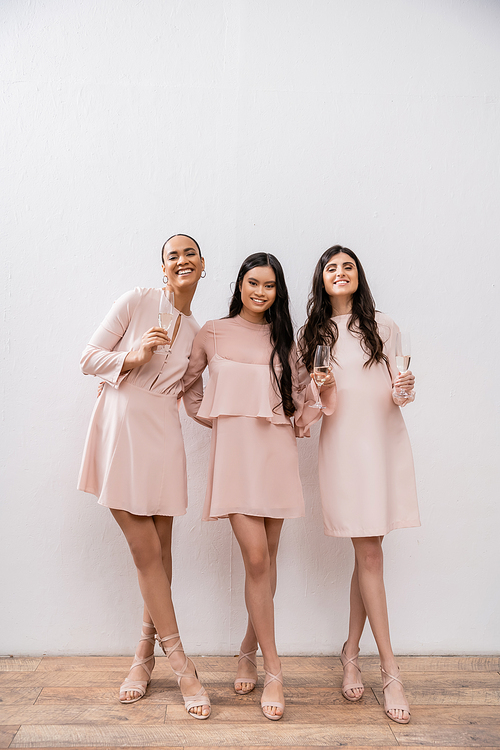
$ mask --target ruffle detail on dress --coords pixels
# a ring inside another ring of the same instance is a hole
[[[269,365],[237,362],[215,355],[209,363],[210,378],[205,390],[203,400],[197,416],[209,419],[214,419],[221,416],[243,416],[265,419],[274,424],[290,424],[290,420],[285,415],[278,395],[274,391],[270,375]]]

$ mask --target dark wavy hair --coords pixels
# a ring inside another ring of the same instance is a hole
[[[333,352],[338,336],[338,327],[332,318],[333,312],[330,299],[326,292],[323,281],[323,271],[334,255],[344,253],[351,257],[356,265],[358,273],[358,288],[352,297],[352,311],[348,323],[348,329],[360,338],[362,347],[368,357],[363,367],[369,367],[376,363],[383,362],[389,367],[388,359],[383,351],[383,345],[375,318],[375,303],[362,266],[358,258],[352,250],[335,244],[323,253],[314,270],[312,286],[307,305],[307,319],[299,334],[299,347],[304,364],[309,371],[313,371],[315,350],[318,345],[326,345],[331,347]]]
[[[232,318],[240,313],[243,306],[240,287],[244,277],[250,270],[256,267],[270,267],[274,272],[276,280],[276,298],[273,304],[265,313],[265,319],[270,325],[270,336],[273,347],[269,364],[273,382],[281,399],[284,412],[290,418],[295,411],[292,395],[292,374],[290,360],[294,339],[293,326],[289,309],[289,296],[282,267],[280,263],[274,255],[265,253],[256,253],[247,257],[243,262],[238,273],[232,298],[230,302],[228,318]],[[278,375],[275,367],[276,357],[279,361],[281,371]]]

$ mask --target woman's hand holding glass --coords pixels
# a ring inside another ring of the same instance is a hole
[[[394,388],[398,391],[398,395],[407,396],[414,389],[415,381],[415,377],[409,369],[408,371],[401,373],[397,377],[394,382]]]
[[[139,355],[142,360],[142,364],[148,363],[151,359],[154,353],[160,349],[160,347],[164,348],[168,351],[170,350],[171,340],[165,328],[159,327],[153,327],[144,333],[141,340],[141,345],[139,351]]]
[[[128,353],[125,359],[121,370],[121,374],[148,363],[159,346],[171,347],[171,341],[167,333],[163,328],[157,327],[152,327],[142,335],[140,347],[138,351],[132,351]]]
[[[321,383],[318,383],[316,379],[317,377],[314,372],[309,374],[311,378],[319,387],[319,385],[323,388],[327,388],[335,385],[335,380],[331,366],[328,367],[328,372],[326,375],[322,375],[321,378],[322,378]]]
[[[412,372],[408,369],[411,358],[411,346],[409,334],[404,332],[398,332],[396,339],[396,363],[399,373],[393,384],[393,399],[396,404],[402,406],[414,400],[415,396],[414,388],[415,378]]]
[[[333,376],[331,364],[331,350],[329,346],[320,346],[316,346],[316,350],[314,360],[314,368],[311,376],[318,388],[318,397],[316,403],[312,406],[319,409],[324,409],[320,396],[320,389],[325,386],[327,387],[333,385],[335,381]]]
[[[415,377],[412,372],[408,370],[407,372],[402,373],[394,380],[392,394],[394,403],[399,406],[404,406],[408,403],[412,403],[415,399],[416,394],[414,389],[415,381]]]

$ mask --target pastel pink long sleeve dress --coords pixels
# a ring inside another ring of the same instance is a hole
[[[199,328],[193,316],[186,316],[179,312],[180,322],[176,337],[168,354],[155,353],[149,363],[120,374],[127,353],[140,348],[142,335],[150,328],[158,325],[158,314],[162,289],[136,288],[119,297],[81,355],[81,367],[84,373],[96,376],[105,382],[104,390],[96,402],[87,435],[78,483],[79,489],[97,496],[99,503],[109,508],[125,510],[136,515],[151,516],[155,515],[176,516],[186,513],[187,498],[186,460],[178,410],[178,397],[181,391],[181,380],[187,368],[193,340]],[[187,413],[202,395],[201,378],[184,400]]]
[[[337,386],[336,406],[330,403],[326,390],[323,398],[326,408],[322,415],[322,423],[319,444],[319,479],[325,535],[342,537],[384,536],[393,529],[420,526],[412,452],[408,434],[400,408],[392,398],[392,382],[397,374],[395,359],[395,344],[398,327],[389,316],[376,312],[376,320],[390,366],[390,373],[384,362],[363,368],[368,357],[361,347],[360,338],[347,329],[350,314],[333,317],[338,329],[338,338],[334,350],[333,372]],[[304,427],[321,417],[308,410],[297,421]]]
[[[269,364],[272,348],[268,325],[255,324],[237,317],[206,322],[195,338],[189,365],[184,378],[184,388],[189,389],[208,364],[210,377],[197,414],[198,419],[212,422],[212,437],[208,483],[203,514],[204,521],[226,517],[233,513],[272,518],[293,518],[304,516],[304,503],[299,473],[296,440],[291,420],[285,415],[277,389],[272,381]],[[300,407],[306,389],[295,386],[294,399]]]

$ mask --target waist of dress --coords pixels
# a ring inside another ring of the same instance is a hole
[[[165,392],[161,392],[130,382],[126,379],[119,384],[117,391],[126,390],[130,388],[140,392],[146,395],[149,395],[153,397],[158,398],[170,399],[174,401],[178,401],[178,396],[175,391]]]

